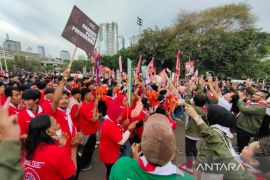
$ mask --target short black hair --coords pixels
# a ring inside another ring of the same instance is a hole
[[[24,91],[30,88],[29,86],[25,85],[20,85],[19,87],[19,91]]]
[[[44,92],[44,94],[50,94],[48,93],[54,94],[55,90],[54,88],[46,88]]]
[[[83,82],[84,80],[88,80],[90,78],[86,77],[84,77],[82,78]]]
[[[200,107],[204,106],[207,101],[207,97],[205,93],[197,93],[193,98],[194,102],[196,106]]]
[[[74,81],[74,78],[73,77],[69,77],[67,80],[67,82]]]
[[[113,92],[114,88],[110,88],[107,92],[107,96],[113,97]]]
[[[103,84],[107,84],[108,83],[108,79],[104,79],[102,82]]]
[[[22,95],[22,99],[27,100],[32,100],[30,99],[35,100],[40,99],[41,95],[39,91],[38,90],[28,89],[24,91]]]
[[[154,91],[158,91],[158,86],[156,84],[152,84],[151,86]]]
[[[18,88],[17,88],[13,86],[8,86],[7,88],[6,86],[5,92],[5,96],[8,97],[12,97],[12,91],[19,91]]]
[[[69,98],[70,94],[68,91],[64,90],[63,89],[62,95],[67,95]]]
[[[149,102],[147,98],[143,97],[141,101],[142,101],[143,107],[148,109],[150,105],[149,106]]]
[[[81,90],[78,88],[73,88],[71,91],[72,96],[73,95],[77,94],[81,94]]]
[[[85,96],[85,95],[91,92],[88,88],[84,88],[81,90],[81,95],[83,101]]]
[[[161,114],[166,115],[166,111],[164,107],[165,106],[158,106],[155,112],[156,113],[157,113]]]
[[[5,86],[5,84],[4,83],[0,81],[0,86]]]
[[[11,80],[10,82],[9,80],[8,86],[14,86],[14,84],[17,84],[18,87],[18,82]]]
[[[47,85],[47,83],[43,81],[39,81],[35,83],[39,90],[40,89],[45,89]]]
[[[158,97],[158,101],[160,102],[164,100],[165,96],[162,94],[161,93]]]
[[[164,89],[160,91],[160,94],[165,95],[166,95],[167,91],[168,90]]]

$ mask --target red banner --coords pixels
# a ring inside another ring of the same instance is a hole
[[[185,62],[185,76],[192,76],[194,73],[194,61],[187,61],[189,62]]]

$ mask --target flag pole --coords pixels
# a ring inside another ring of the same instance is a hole
[[[176,95],[177,97],[178,95],[178,97],[183,104],[185,104],[185,101],[178,92],[174,85],[173,85],[171,81],[168,77],[166,73],[165,75],[166,79],[168,82],[170,86],[171,84],[172,89]]]
[[[0,60],[0,64],[1,72],[3,72],[3,69],[1,59]]]
[[[75,46],[72,57],[71,58],[70,62],[67,68],[67,72],[68,70],[70,72],[72,64],[73,64],[74,58],[77,50],[77,46]]]

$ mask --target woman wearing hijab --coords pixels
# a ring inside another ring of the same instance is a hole
[[[100,134],[100,140],[99,153],[100,159],[105,165],[107,169],[106,178],[109,178],[110,172],[113,165],[118,159],[120,155],[120,145],[124,145],[125,143],[128,139],[130,135],[131,130],[135,128],[137,121],[134,122],[129,125],[126,131],[123,130],[121,125],[120,122],[122,119],[122,110],[118,104],[114,103],[113,103],[108,107],[107,112],[107,116],[105,116],[105,119],[101,127]]]
[[[241,165],[240,159],[232,147],[231,139],[233,138],[233,134],[229,131],[234,125],[235,120],[235,116],[225,108],[218,105],[210,105],[208,109],[207,119],[209,123],[209,126],[205,123],[192,106],[185,104],[186,107],[185,110],[198,126],[199,132],[203,140],[198,153],[197,158],[194,164],[196,170],[194,174],[194,178],[197,179],[243,179],[247,180],[251,179],[255,179],[255,177]]]

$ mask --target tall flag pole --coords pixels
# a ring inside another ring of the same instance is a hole
[[[142,56],[141,54],[136,68],[136,74],[138,75],[140,73],[141,67]]]
[[[177,82],[178,82],[180,75],[180,49],[178,49],[178,51],[176,59],[176,73],[175,73],[177,80],[176,78]]]
[[[119,59],[119,68],[121,74],[123,72],[122,65],[122,56],[120,54]]]
[[[127,62],[128,66],[128,98],[129,106],[131,106],[132,102],[132,60],[128,58],[128,64]]]

